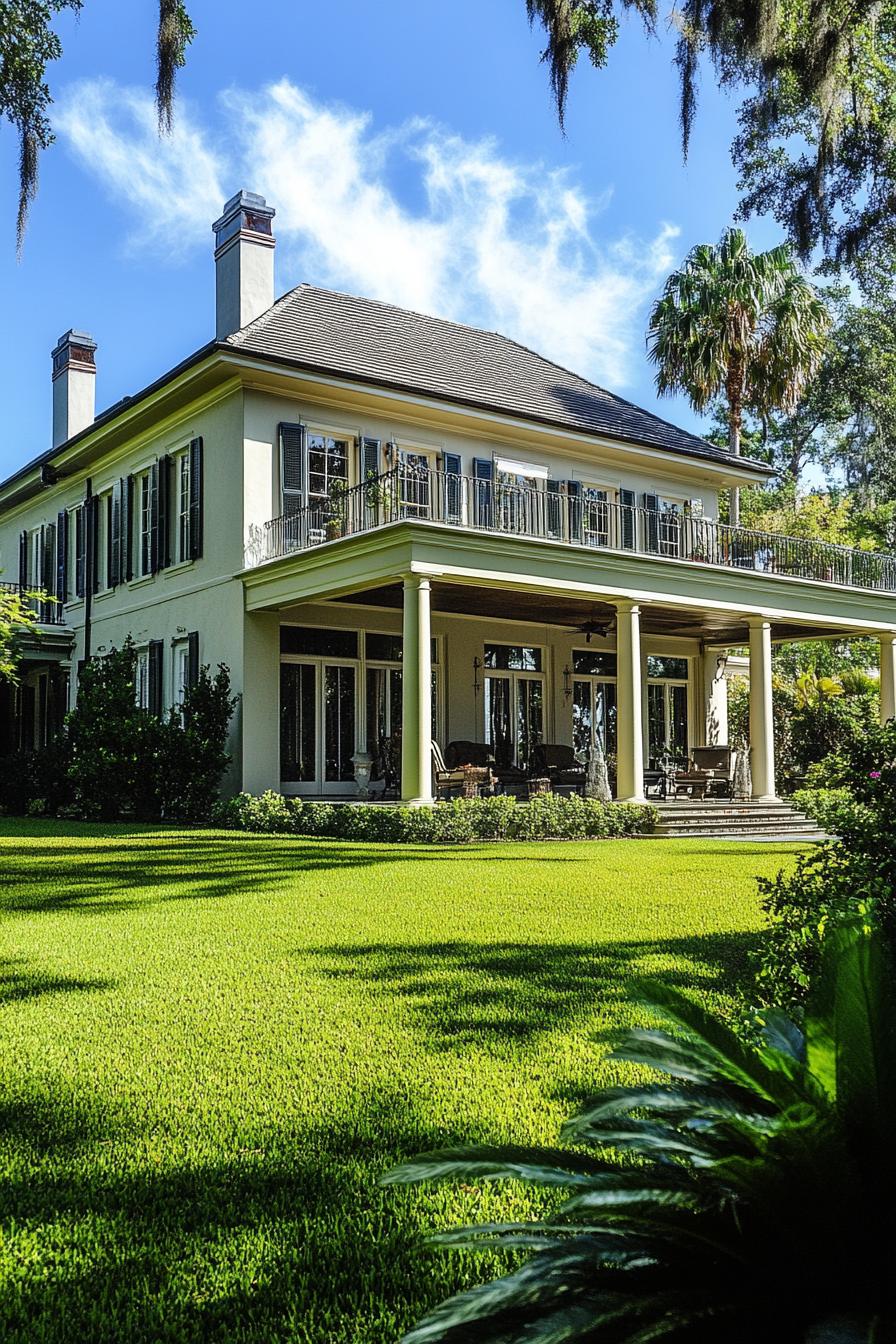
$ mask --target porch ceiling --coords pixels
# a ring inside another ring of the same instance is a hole
[[[573,596],[558,596],[434,580],[432,584],[432,608],[434,612],[527,622],[539,625],[571,627],[590,619],[611,620],[616,610],[609,604]],[[732,613],[690,611],[649,603],[641,603],[642,633],[701,639],[708,643],[730,646],[745,645],[750,637],[746,620],[739,621]],[[402,583],[394,583],[337,598],[341,605],[382,607],[401,610],[403,600]],[[831,626],[775,622],[772,633],[776,641],[833,637]]]

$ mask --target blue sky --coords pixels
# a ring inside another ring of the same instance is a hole
[[[160,142],[152,118],[154,1],[86,0],[81,19],[60,22],[66,55],[50,72],[58,143],[44,156],[22,262],[15,261],[14,230],[17,145],[8,127],[0,135],[0,170],[6,189],[0,224],[0,284],[6,316],[2,386],[8,430],[0,449],[2,476],[50,445],[50,349],[69,326],[88,330],[98,342],[98,409],[140,388],[213,335],[212,221],[226,196],[241,187],[263,192],[277,209],[277,293],[305,279],[500,330],[678,423],[698,424],[684,402],[656,401],[644,352],[645,315],[667,272],[695,242],[713,240],[730,221],[738,195],[728,152],[735,108],[707,76],[689,164],[680,161],[671,35],[647,42],[634,21],[626,27],[605,71],[583,63],[573,78],[565,139],[559,130],[539,54],[543,39],[527,25],[524,0],[457,0],[450,6],[413,0],[332,0],[325,6],[275,0],[254,8],[228,0],[192,0],[198,35],[180,80],[175,134]],[[779,240],[773,224],[755,220],[747,229],[757,249]]]

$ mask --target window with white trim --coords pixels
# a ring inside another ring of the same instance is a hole
[[[177,541],[176,554],[179,564],[188,561],[191,557],[190,514],[190,454],[188,449],[174,456],[174,469],[176,485],[176,513]]]
[[[149,710],[149,649],[142,649],[137,652],[135,668],[135,699],[137,707],[145,710]]]
[[[150,471],[146,470],[136,477],[136,528],[138,543],[137,547],[138,577],[143,577],[152,573],[152,492]]]
[[[173,676],[172,681],[173,697],[175,705],[182,705],[189,685],[189,647],[188,642],[184,640],[175,644],[173,652]]]
[[[346,437],[339,437],[310,431],[307,435],[308,504],[327,504],[331,499],[335,490],[336,494],[348,488],[349,478],[350,440]]]

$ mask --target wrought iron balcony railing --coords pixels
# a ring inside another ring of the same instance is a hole
[[[592,549],[604,549],[801,578],[879,591],[896,591],[896,557],[820,541],[785,536],[718,523],[692,513],[620,504],[606,499],[601,492],[585,488],[576,495],[539,488],[506,484],[433,470],[396,469],[293,510],[259,528],[247,552],[247,564],[253,566],[334,540],[402,521],[434,522],[476,531],[541,539]]]
[[[33,615],[35,620],[42,624],[58,625],[64,623],[64,618],[62,606],[54,600],[44,600],[34,597],[30,589],[23,589],[19,583],[0,581],[0,591],[24,597],[26,607]]]

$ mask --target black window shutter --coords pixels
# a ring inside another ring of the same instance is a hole
[[[305,428],[302,424],[280,423],[279,428],[281,490],[281,510],[284,515],[294,515],[301,509],[303,502],[304,476],[304,450]]]
[[[91,593],[97,593],[99,584],[98,527],[100,501],[99,497],[90,495],[85,502],[86,530],[86,570]]]
[[[381,469],[381,444],[379,439],[364,436],[360,441],[360,481],[365,481],[380,475]]]
[[[620,489],[619,495],[621,508],[621,548],[632,550],[636,549],[636,495],[634,491],[629,489]]]
[[[60,510],[57,515],[56,536],[56,577],[55,592],[58,603],[62,604],[67,601],[68,594],[67,590],[68,572],[67,562],[68,558],[69,516],[67,510]]]
[[[48,598],[54,593],[55,586],[56,546],[56,523],[51,523],[42,528],[41,533],[42,569],[41,586]],[[55,603],[48,600],[42,604],[44,620],[51,622],[54,618]]]
[[[124,482],[120,480],[113,485],[110,501],[109,525],[107,532],[107,567],[108,583],[110,587],[116,587],[122,580],[122,523]]]
[[[461,522],[462,508],[461,455],[445,451],[442,458],[442,466],[445,483],[445,520],[452,522]]]
[[[188,647],[187,670],[187,685],[192,688],[198,684],[200,667],[199,660],[199,631],[189,632],[187,639]]]
[[[474,489],[474,521],[477,526],[488,527],[492,526],[493,512],[493,491],[494,465],[492,459],[473,458]]]
[[[28,588],[28,564],[29,542],[29,535],[27,530],[23,530],[20,534],[19,545],[19,587],[24,590]]]
[[[191,440],[190,447],[189,486],[190,494],[189,523],[190,559],[202,558],[203,553],[204,492],[203,467],[203,439],[198,437]]]
[[[85,592],[86,529],[85,524],[85,505],[80,505],[75,512],[75,595],[83,599]]]
[[[581,489],[581,482],[573,480],[567,480],[566,485],[569,513],[569,528],[570,540],[581,540],[583,516],[582,512]]]
[[[135,502],[135,483],[133,475],[128,475],[124,483],[124,515],[122,532],[123,548],[123,563],[122,567],[124,578],[128,581],[133,579],[134,526]]]
[[[159,465],[156,461],[149,468],[148,473],[149,507],[149,572],[155,574],[158,570],[160,565],[159,554]]]
[[[657,553],[659,549],[658,516],[659,501],[656,494],[645,492],[642,497],[642,501],[645,512],[645,521],[646,535],[645,542],[647,551],[651,553]]]
[[[156,551],[159,569],[167,568],[171,564],[170,540],[171,492],[172,460],[167,454],[158,459],[158,503],[156,515]]]
[[[163,664],[164,642],[160,640],[150,640],[148,647],[148,709],[153,715],[160,718],[162,714],[163,688]]]

